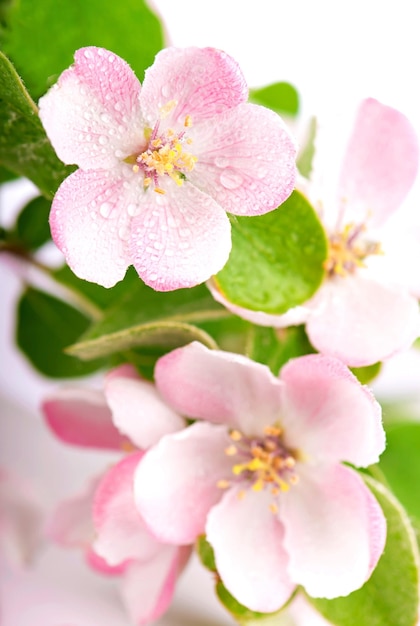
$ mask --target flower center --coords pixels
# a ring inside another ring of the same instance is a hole
[[[346,225],[342,232],[333,233],[329,239],[329,253],[324,265],[324,267],[330,276],[337,275],[344,276],[354,273],[357,268],[365,266],[364,260],[371,255],[377,255],[383,253],[380,243],[361,239],[365,229],[364,224],[355,224],[351,223]]]
[[[146,189],[153,183],[155,192],[162,194],[166,193],[158,184],[159,176],[169,176],[180,187],[186,178],[186,173],[192,171],[198,158],[184,148],[192,144],[192,139],[186,136],[186,129],[192,126],[191,116],[187,115],[184,121],[184,129],[180,132],[176,132],[171,128],[159,133],[160,120],[157,121],[153,129],[147,127],[144,132],[147,143],[146,149],[142,153],[128,157],[125,162],[133,163],[133,171],[137,173],[142,171],[144,175],[144,188]],[[161,109],[163,118],[176,106],[176,101],[171,101]]]
[[[253,490],[258,491],[268,488],[271,494],[276,496],[282,491],[288,491],[290,486],[298,482],[298,477],[294,470],[298,456],[298,451],[287,449],[282,438],[282,429],[277,426],[269,426],[264,429],[264,436],[255,438],[248,437],[236,430],[230,432],[232,444],[225,449],[225,453],[229,456],[234,456],[237,462],[232,467],[232,472],[235,478],[228,480],[222,480],[218,482],[218,486],[223,489],[231,486],[236,480],[249,481]],[[277,512],[277,507],[274,503],[269,507],[273,512]],[[241,498],[246,494],[241,492]]]

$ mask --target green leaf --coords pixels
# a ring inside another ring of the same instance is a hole
[[[214,552],[212,547],[209,543],[204,535],[200,535],[196,541],[196,550],[201,562],[205,568],[213,572],[217,571],[215,560]]]
[[[385,549],[376,568],[367,583],[360,589],[345,597],[330,600],[309,598],[310,600],[325,617],[337,626],[416,626],[419,596],[418,552],[414,533],[404,510],[396,499],[384,486],[363,474],[364,479],[381,506],[387,520],[387,537]]]
[[[253,360],[268,365],[274,375],[278,375],[283,365],[292,358],[302,356],[306,354],[313,353],[314,349],[311,345],[308,339],[303,326],[290,327],[282,329],[254,326],[249,330],[248,337],[248,346],[247,355]]]
[[[35,250],[39,248],[51,238],[49,224],[49,214],[51,206],[51,202],[41,196],[30,201],[23,209],[17,218],[14,235],[26,250]]]
[[[0,184],[13,180],[17,178],[17,175],[4,167],[0,165]]]
[[[387,427],[387,447],[381,457],[379,467],[383,472],[390,486],[409,514],[414,517],[420,522],[420,507],[419,488],[420,466],[420,423],[414,422],[395,423]]]
[[[297,159],[297,167],[301,175],[308,179],[309,179],[312,171],[313,160],[315,153],[315,142],[317,130],[317,121],[315,117],[312,117],[309,122],[306,134],[306,138],[303,143],[303,146],[299,152]]]
[[[382,362],[378,362],[371,365],[359,367],[350,368],[353,373],[358,379],[364,385],[369,383],[377,377],[381,370],[382,366]]]
[[[157,292],[147,286],[138,278],[136,285],[122,296],[115,306],[106,311],[104,317],[89,330],[78,343],[68,348],[68,353],[83,359],[89,359],[142,346],[158,346],[171,349],[192,341],[197,340],[212,348],[216,347],[214,340],[203,330],[193,324],[223,318],[230,315],[223,307],[214,301],[204,284],[191,289],[183,289],[168,293]]]
[[[51,198],[61,182],[74,168],[66,168],[58,159],[46,135],[38,116],[37,109],[10,61],[0,51],[0,162],[8,169],[33,181],[47,198]],[[33,4],[38,7],[38,2]]]
[[[299,111],[299,94],[294,86],[286,82],[279,82],[257,89],[251,89],[249,93],[249,101],[257,104],[262,105],[271,109],[280,114],[287,114],[291,116],[296,116]]]
[[[325,232],[314,210],[305,197],[295,190],[290,197],[277,209],[259,217],[232,217],[232,234],[233,246],[228,262],[215,279],[220,290],[228,300],[237,305],[253,310],[276,314],[283,313],[292,307],[303,303],[313,295],[320,285],[325,273],[323,265],[327,255],[327,244]]]
[[[32,0],[20,0],[8,15],[8,28],[4,33],[3,49],[13,61],[33,98],[37,100],[57,79],[59,74],[73,62],[73,55],[76,49],[89,45],[101,46],[113,51],[128,62],[141,80],[145,69],[153,63],[154,56],[163,47],[163,36],[160,22],[148,7],[145,0],[126,0],[122,3],[99,0],[43,0],[39,3]]]
[[[92,361],[88,363],[84,363],[73,357],[65,354],[64,349],[73,342],[85,331],[89,324],[89,320],[77,310],[60,300],[39,290],[28,288],[23,294],[18,304],[16,337],[18,346],[27,357],[35,368],[48,377],[56,378],[84,376],[104,366],[104,361]]]

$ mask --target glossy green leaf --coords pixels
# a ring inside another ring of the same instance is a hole
[[[311,353],[315,351],[308,339],[303,326],[292,326],[285,329],[253,326],[249,331],[248,338],[248,346],[247,355],[255,361],[266,364],[276,376],[278,375],[283,365],[291,359]]]
[[[104,361],[93,361],[85,363],[74,357],[67,355],[64,351],[67,346],[72,343],[86,330],[90,321],[76,309],[48,294],[29,287],[23,294],[18,304],[16,337],[18,346],[38,371],[47,376],[53,378],[73,377],[84,376],[98,369],[104,365]]]
[[[52,203],[45,198],[41,196],[30,201],[22,210],[17,219],[14,234],[22,246],[28,251],[35,250],[51,239],[49,224],[49,214]]]
[[[89,359],[141,346],[159,346],[171,349],[194,340],[200,341],[210,347],[216,347],[214,340],[194,323],[226,318],[230,314],[220,305],[216,303],[204,285],[193,288],[164,293],[155,291],[147,286],[138,278],[136,285],[119,299],[116,305],[105,312],[103,319],[93,325],[80,341],[69,349],[69,353],[84,359]]]
[[[252,310],[279,314],[309,299],[319,287],[324,276],[323,264],[327,255],[327,244],[325,232],[313,208],[302,194],[296,191],[277,209],[264,215],[255,217],[232,217],[232,234],[233,246],[228,262],[215,278],[220,290],[230,302]]]
[[[249,93],[249,98],[250,102],[261,105],[271,109],[280,114],[286,114],[292,116],[296,116],[299,111],[299,94],[294,86],[286,82],[279,82],[257,89],[251,89]]]
[[[318,599],[310,599],[317,609],[336,626],[415,626],[417,619],[419,596],[418,550],[414,533],[406,513],[394,496],[382,485],[366,475],[362,476],[381,506],[387,520],[387,539],[385,549],[376,568],[367,583],[360,589],[345,597],[332,600]]]
[[[402,503],[410,515],[415,517],[420,524],[420,502],[419,491],[420,469],[420,422],[406,422],[404,423],[395,423],[387,427],[387,447],[381,457],[379,466],[393,491]]]
[[[164,46],[161,25],[144,0],[125,0],[121,3],[98,0],[43,0],[39,2],[32,0],[20,0],[13,8],[8,17],[8,28],[4,33],[3,49],[13,61],[33,98],[38,99],[57,78],[59,74],[73,62],[73,54],[76,49],[89,45],[101,46],[113,51],[128,62],[141,80],[145,69],[153,63],[154,55]]]
[[[0,163],[6,168],[33,181],[47,198],[51,198],[62,180],[71,172],[73,168],[66,168],[58,159],[47,137],[39,119],[36,107],[11,63],[1,52],[0,54]]]

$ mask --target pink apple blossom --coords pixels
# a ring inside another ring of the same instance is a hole
[[[348,140],[336,185],[330,184],[334,177],[334,157],[330,148],[331,141],[322,144],[322,131],[316,147],[318,152],[312,180],[304,186],[304,191],[318,209],[325,226],[329,243],[329,254],[325,265],[326,273],[323,283],[315,295],[301,306],[290,309],[283,315],[273,315],[242,308],[229,302],[219,290],[215,281],[208,284],[216,299],[238,315],[260,325],[279,327],[305,323],[309,340],[318,351],[338,358],[352,366],[368,365],[385,359],[408,347],[420,333],[420,322],[418,302],[420,295],[419,275],[412,279],[420,241],[419,232],[407,236],[396,229],[394,214],[402,203],[416,178],[419,156],[418,142],[413,128],[403,114],[372,99],[361,102],[351,136]]]
[[[0,556],[6,559],[12,566],[23,567],[30,564],[43,543],[43,535],[45,516],[45,508],[29,481],[7,468],[1,465],[0,470]]]
[[[185,426],[184,419],[165,404],[152,384],[139,378],[132,366],[121,366],[107,375],[103,392],[74,387],[62,388],[44,400],[42,407],[47,422],[57,436],[66,443],[102,449],[119,449],[131,452],[101,476],[91,480],[84,492],[62,501],[57,507],[49,522],[48,535],[61,546],[82,548],[89,566],[102,574],[120,576],[120,591],[123,602],[134,624],[147,624],[161,616],[169,606],[178,576],[187,562],[191,549],[188,545],[180,547],[166,544],[157,539],[145,524],[135,506],[133,494],[133,474],[144,452],[135,449],[146,448],[159,440],[164,433],[173,432]]]
[[[376,462],[385,445],[380,408],[367,388],[363,387],[340,360],[321,355],[310,355],[290,361],[282,370],[280,378],[275,377],[266,366],[253,362],[241,355],[209,350],[196,342],[165,355],[157,363],[155,374],[157,387],[169,405],[182,414],[202,420],[179,432],[165,436],[147,452],[139,464],[135,477],[135,496],[139,512],[158,538],[168,543],[187,544],[204,532],[213,548],[218,571],[225,586],[240,602],[253,610],[268,612],[277,610],[286,602],[297,585],[302,585],[311,596],[331,598],[348,594],[363,585],[373,570],[383,550],[385,539],[385,521],[381,509],[357,472],[341,461],[363,467]]]
[[[76,51],[74,64],[61,75],[57,83],[40,101],[40,117],[59,158],[67,164],[77,164],[80,168],[63,182],[54,198],[50,220],[53,239],[78,277],[110,287],[123,278],[129,265],[134,265],[141,278],[154,289],[164,291],[193,286],[204,281],[225,266],[231,247],[230,226],[226,211],[239,215],[259,215],[274,209],[290,195],[295,181],[295,144],[279,116],[267,109],[246,102],[248,91],[243,75],[236,62],[224,52],[211,48],[165,49],[157,55],[154,65],[147,69],[142,87],[126,62],[114,54],[101,48],[89,47]]]

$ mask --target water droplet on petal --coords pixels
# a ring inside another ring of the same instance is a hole
[[[100,135],[98,140],[99,142],[99,144],[103,145],[107,144],[108,140],[108,138],[104,135]]]
[[[118,235],[121,240],[126,241],[128,240],[130,236],[130,232],[128,228],[124,226],[120,228],[118,232]]]
[[[101,121],[105,123],[109,123],[111,120],[110,116],[108,114],[104,113],[103,112],[100,116]]]
[[[107,202],[103,202],[100,206],[99,210],[101,215],[105,218],[107,218],[110,216],[112,209],[112,204],[111,204]]]
[[[118,149],[117,148],[114,153],[117,158],[122,158],[124,155],[122,151]]]
[[[84,53],[85,58],[91,59],[93,56],[92,51],[88,49],[86,49],[85,48]]]
[[[225,157],[216,157],[214,161],[214,162],[217,167],[224,168],[228,166],[229,164],[229,160]]]
[[[128,215],[132,217],[136,216],[139,212],[139,206],[133,203],[131,203],[127,205],[127,211]]]
[[[231,168],[228,168],[221,173],[220,178],[220,182],[224,188],[232,190],[238,188],[242,184],[243,180],[242,176]]]

